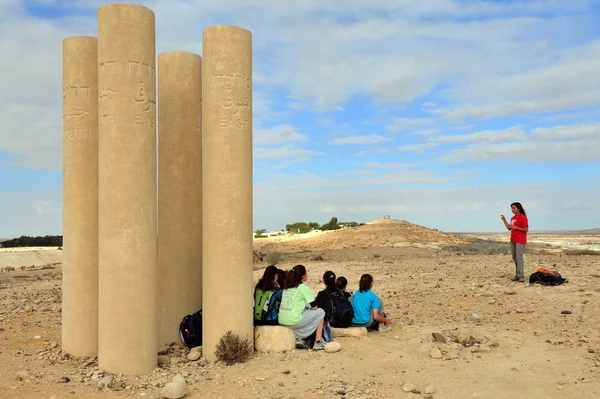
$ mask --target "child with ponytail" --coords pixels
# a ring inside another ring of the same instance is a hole
[[[378,328],[380,333],[391,331],[391,327],[392,321],[384,311],[384,306],[383,302],[372,290],[374,282],[373,277],[369,274],[363,274],[360,279],[359,286],[359,290],[353,295],[352,305],[354,312],[354,316],[352,320],[352,326],[361,327],[365,327],[368,329]]]
[[[308,277],[306,269],[303,265],[296,265],[287,273],[286,280],[286,287],[283,292],[281,305],[279,311],[279,324],[293,329],[296,336],[296,347],[299,349],[306,349],[306,344],[305,339],[316,333],[315,341],[313,346],[313,350],[320,350],[324,349],[326,343],[323,339],[323,320],[325,316],[324,310],[316,307],[316,302],[309,287],[304,284]]]

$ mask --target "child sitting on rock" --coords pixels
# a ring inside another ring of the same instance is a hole
[[[341,289],[345,296],[350,300],[352,300],[352,296],[354,295],[354,292],[348,292],[347,289],[348,280],[343,276],[339,276],[336,281],[335,284],[339,289]]]
[[[306,349],[307,345],[305,340],[315,332],[315,341],[313,346],[313,350],[320,350],[324,349],[326,343],[323,339],[323,320],[325,316],[324,310],[316,307],[316,302],[309,287],[304,284],[308,277],[306,269],[303,265],[296,265],[293,269],[288,272],[286,278],[286,287],[283,291],[282,301],[280,306],[279,315],[279,324],[293,329],[297,339],[296,344],[296,349]]]
[[[272,265],[266,268],[263,275],[256,285],[254,292],[254,326],[265,325],[278,325],[278,315],[283,291],[278,281],[280,273],[276,266]]]
[[[373,277],[369,274],[362,274],[359,284],[359,291],[354,294],[352,302],[352,306],[354,311],[354,316],[352,320],[352,326],[357,327],[365,327],[368,329],[373,329],[378,328],[380,333],[391,331],[391,327],[392,321],[384,311],[384,306],[383,302],[372,290],[374,282]]]

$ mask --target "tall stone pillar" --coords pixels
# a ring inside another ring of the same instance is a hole
[[[158,91],[159,95],[158,120],[158,343],[180,342],[179,325],[183,317],[200,309],[202,305],[202,103],[202,60],[199,55],[185,52],[166,52],[158,55]]]
[[[155,23],[154,13],[143,6],[113,2],[98,9],[99,153],[99,367],[112,374],[139,375],[150,372],[157,366],[157,245],[156,118]]]
[[[206,28],[203,32],[203,192],[202,220],[203,229],[203,356],[210,360],[215,360],[214,350],[221,337],[229,330],[253,341],[252,296],[253,243],[252,160],[252,53],[251,32],[240,27],[219,25]]]
[[[97,39],[93,37],[69,37],[63,40],[63,218],[63,278],[62,301],[62,346],[64,351],[75,356],[96,357],[98,350],[98,88]]]

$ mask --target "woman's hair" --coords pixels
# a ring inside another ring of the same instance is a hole
[[[286,272],[282,269],[278,269],[277,273],[278,277],[278,282],[279,286],[281,289],[285,289],[286,287]]]
[[[520,202],[515,202],[511,204],[511,207],[514,206],[519,210],[519,213],[524,214],[522,215],[526,216],[526,213],[523,207]]]
[[[363,274],[360,279],[359,286],[360,293],[361,292],[366,292],[371,289],[371,285],[373,281],[373,277],[369,274]]]
[[[294,288],[299,286],[302,281],[303,276],[306,274],[306,268],[302,265],[295,265],[291,270],[287,272],[286,281],[285,286],[286,284],[286,289]]]
[[[260,289],[264,291],[274,290],[274,279],[278,272],[277,267],[273,265],[269,265],[265,270],[263,275],[256,285],[256,289]]]
[[[331,288],[335,287],[336,280],[336,276],[334,272],[332,271],[326,271],[323,276],[323,281],[327,287],[327,288]]]
[[[343,290],[344,289],[345,289],[348,283],[346,278],[342,276],[341,276],[339,277],[338,277],[335,283],[336,287],[337,287]]]

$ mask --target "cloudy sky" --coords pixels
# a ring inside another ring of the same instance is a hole
[[[575,229],[600,228],[600,0],[424,0],[335,0],[219,0],[142,1],[156,13],[157,52],[183,50],[201,54],[201,30],[213,24],[234,24],[253,31],[255,228],[277,229],[296,221],[327,222],[333,215],[342,221],[368,222],[386,215],[446,231],[503,231],[499,214],[509,214],[509,203],[520,200],[527,209],[532,229]],[[61,43],[64,36],[97,34],[96,10],[105,0],[0,0],[0,208],[0,236],[62,234],[62,150]]]

